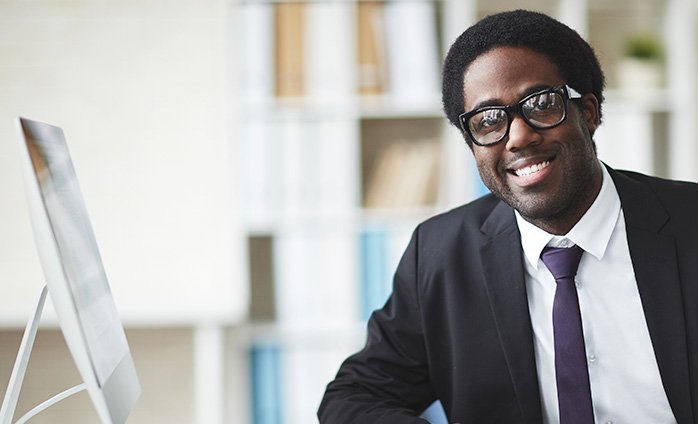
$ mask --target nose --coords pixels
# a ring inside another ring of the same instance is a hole
[[[542,135],[534,128],[527,124],[521,116],[517,114],[513,114],[513,118],[510,124],[508,138],[506,141],[506,148],[511,151],[516,151],[524,148],[532,144],[537,144],[542,142]]]

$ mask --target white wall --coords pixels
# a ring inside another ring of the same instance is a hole
[[[185,323],[203,318],[235,320],[244,315],[246,296],[237,265],[240,255],[234,236],[235,217],[228,124],[227,35],[228,12],[224,1],[57,1],[0,1],[0,149],[0,196],[5,206],[0,209],[0,317],[4,325],[25,317],[41,283],[25,207],[13,119],[20,115],[63,126],[120,312],[127,323],[142,324],[168,322]]]
[[[0,325],[3,348],[0,357],[0,392],[4,391],[23,327],[34,307],[43,281],[26,208],[14,118],[19,115],[63,126],[118,309],[124,321],[144,391],[129,423],[191,423],[197,420],[197,366],[212,369],[198,354],[209,351],[196,343],[196,326],[235,325],[246,316],[247,295],[235,197],[230,121],[229,3],[219,0],[108,0],[24,1],[0,0],[0,200]],[[28,407],[79,381],[59,333],[49,328],[41,329],[19,405]],[[36,422],[94,422],[87,396],[82,393],[36,418]],[[244,417],[245,393],[236,393],[247,385],[244,378],[232,385],[232,408]],[[52,322],[50,304],[44,322]]]

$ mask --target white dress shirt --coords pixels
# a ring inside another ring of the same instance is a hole
[[[544,423],[557,424],[559,419],[555,374],[552,317],[552,308],[556,285],[555,280],[539,258],[544,246],[565,247],[576,244],[585,251],[580,263],[576,279],[587,356],[595,423],[632,424],[641,423],[664,424],[676,423],[663,387],[642,306],[628,247],[624,216],[617,191],[603,164],[603,181],[601,191],[590,208],[570,232],[563,237],[552,235],[529,223],[516,213],[525,260],[525,276],[529,308],[533,329],[537,370],[540,386]]]

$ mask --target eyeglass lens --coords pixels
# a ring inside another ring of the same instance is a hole
[[[559,92],[546,92],[533,95],[519,102],[519,111],[526,122],[535,128],[543,129],[552,127],[560,123],[565,117],[564,97]],[[480,144],[490,144],[498,142],[506,135],[511,118],[505,107],[493,107],[481,111],[471,116],[467,123],[471,134]]]

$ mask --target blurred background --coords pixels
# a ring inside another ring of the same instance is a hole
[[[698,6],[694,0],[398,0],[387,1],[313,0],[309,2],[233,0],[0,0],[0,240],[0,392],[5,390],[26,321],[34,309],[43,281],[25,202],[15,120],[20,115],[63,127],[112,289],[129,341],[144,391],[128,423],[192,423],[311,424],[324,389],[345,356],[363,346],[366,319],[389,295],[392,273],[415,225],[429,216],[473,199],[485,192],[459,132],[447,124],[439,106],[440,63],[451,41],[478,18],[504,9],[525,8],[549,13],[575,28],[594,46],[608,78],[604,122],[596,137],[600,157],[610,165],[673,178],[698,181],[698,110],[693,103],[698,94]],[[18,415],[81,380],[48,304],[19,401]],[[83,391],[35,417],[34,423],[94,423],[97,419],[88,396]]]

